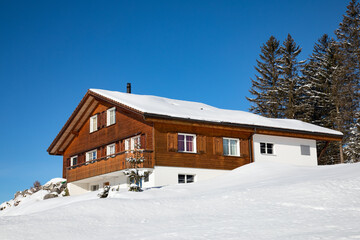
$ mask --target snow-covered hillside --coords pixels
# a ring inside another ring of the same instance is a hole
[[[276,164],[254,163],[237,169],[213,180],[193,184],[172,186],[147,190],[141,193],[127,192],[112,192],[109,198],[99,199],[94,192],[79,196],[56,198],[43,201],[31,202],[0,212],[0,239],[167,239],[335,239],[360,239],[360,164],[311,167],[300,167]]]

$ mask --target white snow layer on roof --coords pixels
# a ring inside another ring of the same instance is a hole
[[[230,110],[220,109],[203,103],[179,100],[171,99],[148,95],[143,95],[124,93],[115,91],[111,91],[99,89],[90,89],[90,91],[96,93],[144,113],[148,113],[181,118],[222,123],[228,123],[249,125],[285,129],[327,134],[338,135],[343,136],[341,132],[296,120],[290,119],[282,119],[268,118],[251,113],[237,110]]]

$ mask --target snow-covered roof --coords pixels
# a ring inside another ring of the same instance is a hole
[[[154,114],[163,116],[193,120],[204,121],[219,123],[228,123],[233,124],[248,125],[256,127],[265,127],[281,129],[303,131],[307,132],[343,136],[341,132],[296,120],[290,119],[282,119],[268,118],[248,112],[236,110],[229,110],[217,108],[209,105],[197,102],[178,100],[155,96],[133,94],[97,89],[90,89],[90,91],[124,105],[137,110],[145,114]]]

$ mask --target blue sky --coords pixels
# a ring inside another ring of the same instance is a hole
[[[250,78],[255,76],[254,66],[259,55],[261,46],[272,34],[282,42],[289,32],[304,51],[300,58],[305,59],[311,52],[315,41],[324,33],[332,35],[345,13],[348,2],[343,0],[245,1],[79,1],[10,1],[0,0],[0,78],[1,84],[0,151],[0,203],[11,199],[16,191],[29,188],[36,179],[43,183],[52,178],[61,176],[63,158],[48,155],[46,150],[88,89],[92,88],[125,91],[127,82],[132,82],[133,93],[154,95],[185,100],[199,101],[218,107],[229,109],[248,110],[249,104],[245,98],[251,85]]]

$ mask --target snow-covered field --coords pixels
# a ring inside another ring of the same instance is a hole
[[[79,196],[56,198],[43,201],[38,200],[28,201],[21,205],[0,212],[0,240],[15,239],[125,239],[293,239],[360,239],[360,164],[311,167],[300,167],[277,164],[254,163],[237,169],[213,180],[185,185],[179,185],[147,190],[141,193],[124,192],[112,192],[108,199],[99,199],[94,192]]]

